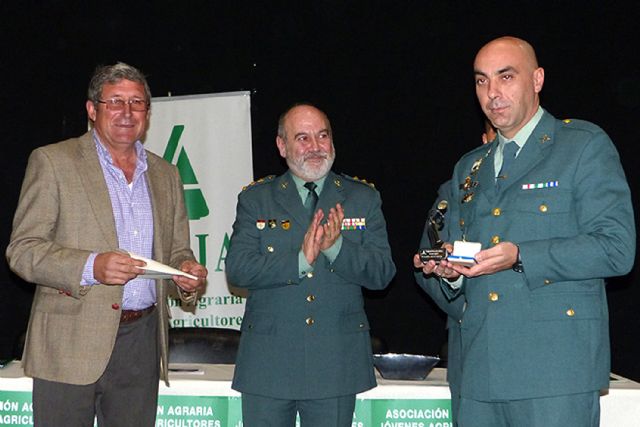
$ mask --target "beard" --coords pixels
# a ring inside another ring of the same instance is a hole
[[[335,153],[333,150],[330,152],[316,151],[307,153],[301,157],[293,159],[286,159],[289,167],[295,175],[306,181],[315,181],[327,175],[333,164],[335,157]],[[321,162],[317,163],[319,159]]]

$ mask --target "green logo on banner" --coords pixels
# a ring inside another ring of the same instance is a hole
[[[201,190],[198,188],[184,188],[185,201],[189,219],[196,220],[205,217],[209,215],[209,210]],[[197,185],[198,183],[195,173],[184,148],[182,146],[177,160],[175,164],[177,167],[184,185]],[[184,130],[184,125],[175,125],[173,129],[166,147],[163,157],[166,161],[172,163],[177,149],[180,138]]]

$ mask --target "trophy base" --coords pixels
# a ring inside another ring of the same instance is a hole
[[[448,254],[445,248],[423,248],[418,251],[420,259],[424,264],[431,260],[435,261],[436,263],[442,260],[447,258]]]

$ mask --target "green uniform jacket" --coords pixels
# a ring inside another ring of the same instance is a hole
[[[577,120],[558,121],[546,112],[512,165],[508,177],[497,192],[494,182],[494,155],[497,142],[480,147],[463,156],[456,166],[452,180],[453,196],[445,224],[449,238],[480,242],[486,249],[502,240],[519,244],[524,274],[509,270],[464,280],[462,290],[467,302],[461,326],[462,342],[462,397],[485,401],[543,397],[599,390],[609,385],[610,358],[607,303],[604,277],[626,274],[632,267],[635,254],[635,227],[629,189],[615,147],[602,129],[590,123]],[[442,289],[452,295],[457,294],[442,280]]]
[[[321,254],[315,263],[313,273],[299,278],[298,253],[310,221],[289,172],[277,178],[270,177],[246,189],[238,197],[237,215],[226,261],[226,271],[230,283],[250,290],[241,329],[242,333],[232,388],[242,392],[284,399],[320,399],[358,393],[374,387],[376,383],[373,369],[368,321],[364,310],[361,288],[384,289],[396,272],[391,256],[379,193],[366,184],[329,172],[317,205],[328,215],[329,208],[339,203],[343,206],[346,218],[364,218],[365,229],[342,230],[343,243],[340,252],[332,264]]]

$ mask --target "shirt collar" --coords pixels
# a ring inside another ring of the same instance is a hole
[[[507,139],[498,130],[498,134],[500,145],[504,146],[505,143],[512,141],[516,143],[521,149],[524,145],[541,119],[544,111],[540,105],[534,115],[525,126],[522,127],[513,138]]]
[[[299,177],[291,173],[292,178],[296,186],[298,192],[303,201],[305,200],[309,191],[304,185],[308,181],[305,181]],[[320,195],[324,186],[325,180],[326,182],[327,175],[317,180],[313,181],[317,186],[316,189],[316,194]]]
[[[141,142],[139,140],[136,141],[134,146],[136,150],[136,172],[139,173],[145,172],[147,169],[147,155]],[[93,129],[93,136],[95,144],[97,148],[98,157],[107,164],[115,167],[112,156],[109,151],[104,145],[101,141],[97,133]]]

